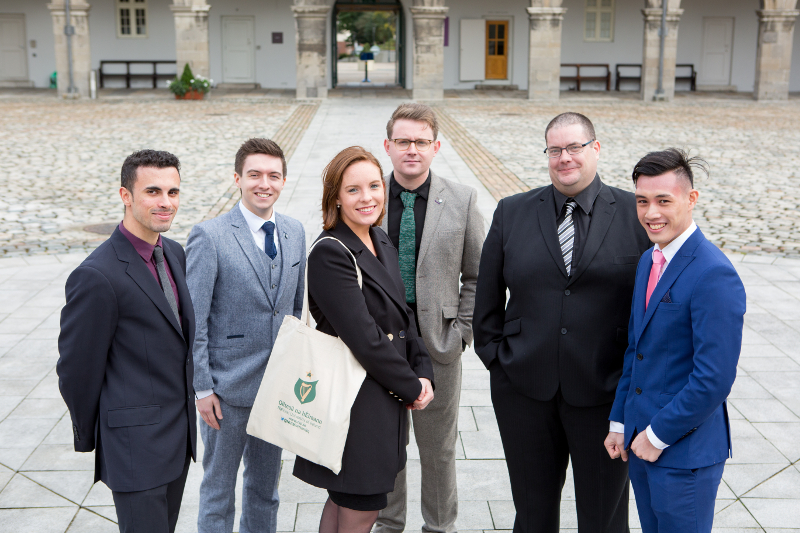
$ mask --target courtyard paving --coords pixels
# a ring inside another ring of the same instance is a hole
[[[128,152],[147,146],[172,150],[183,162],[182,205],[170,236],[183,241],[194,223],[202,219],[230,186],[235,148],[250,135],[273,136],[299,104],[290,98],[272,99],[259,94],[253,97],[221,97],[198,103],[173,102],[166,99],[110,98],[96,102],[63,103],[40,97],[0,98],[0,184],[4,193],[0,201],[0,369],[0,532],[116,532],[112,495],[102,483],[92,486],[93,455],[73,453],[69,416],[59,394],[55,372],[59,318],[66,277],[104,236],[83,231],[85,225],[118,222],[122,215],[117,194],[119,166]],[[723,244],[745,283],[748,299],[742,355],[729,403],[733,432],[734,457],[727,463],[717,502],[715,532],[800,532],[800,260],[791,257],[800,238],[791,223],[797,208],[796,150],[780,151],[780,146],[792,146],[798,134],[787,125],[798,112],[798,101],[766,106],[738,100],[707,99],[670,104],[668,110],[627,100],[569,97],[559,105],[544,106],[516,100],[448,99],[443,105],[499,161],[532,187],[543,184],[547,174],[539,153],[543,128],[550,117],[565,108],[581,109],[596,121],[603,148],[600,171],[606,181],[630,189],[626,178],[637,154],[677,143],[703,143],[701,152],[712,165],[712,177],[699,183],[703,215],[697,221],[706,233],[717,231],[710,205],[716,206],[733,234],[753,235],[751,242],[766,243],[761,236],[777,235],[788,246],[745,251]],[[459,531],[510,530],[514,514],[505,463],[489,394],[488,374],[470,349],[465,354],[458,443]],[[334,98],[322,103],[289,162],[288,182],[276,209],[304,222],[309,242],[320,230],[319,202],[321,169],[340,148],[361,143],[389,165],[381,146],[387,119],[399,100]],[[285,452],[280,483],[279,531],[316,531],[325,493],[291,477],[294,457]],[[487,226],[496,202],[446,137],[433,167],[437,173],[473,186],[479,191],[479,204]],[[195,532],[202,465],[191,465],[178,531]],[[409,451],[409,531],[419,530],[419,461],[413,442]],[[562,507],[562,530],[576,531],[574,493],[568,476]],[[736,150],[749,144],[763,147],[746,153],[764,163],[763,171]],[[778,141],[774,128],[784,127],[782,142],[768,148],[762,136]],[[635,502],[631,501],[631,527],[638,528]],[[781,202],[767,192],[770,187],[781,188]],[[709,107],[734,118],[712,117]],[[740,166],[754,170],[749,182]],[[698,134],[715,130],[718,140]],[[681,129],[678,114],[689,123]]]

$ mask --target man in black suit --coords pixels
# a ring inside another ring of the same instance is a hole
[[[182,246],[159,235],[169,229],[179,205],[179,160],[171,153],[145,150],[130,155],[122,166],[120,195],[125,206],[124,219],[108,240],[98,247],[69,277],[66,284],[66,304],[62,311],[58,365],[59,387],[72,419],[75,451],[95,453],[95,481],[102,480],[112,491],[121,532],[172,533],[175,528],[189,465],[196,448],[196,418],[193,397],[193,364],[191,353],[195,327],[194,312],[185,279],[186,263]]]
[[[628,532],[628,475],[625,463],[611,461],[602,444],[609,431],[608,418],[622,368],[637,260],[650,244],[638,221],[634,194],[603,184],[596,172],[600,149],[591,120],[577,113],[563,113],[552,120],[544,133],[552,185],[500,200],[483,248],[479,270],[473,326],[477,353],[490,371],[491,393],[507,463],[516,511],[514,532],[559,532],[560,502],[568,461],[572,461],[579,532]]]

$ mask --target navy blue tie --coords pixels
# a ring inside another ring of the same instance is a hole
[[[269,256],[271,260],[274,260],[277,254],[277,251],[274,240],[274,232],[275,224],[270,221],[263,223],[262,228],[266,232],[265,243],[265,251]]]

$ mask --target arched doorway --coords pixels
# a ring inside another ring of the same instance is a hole
[[[332,64],[332,87],[405,87],[405,29],[403,8],[400,0],[337,0],[333,7],[331,56]],[[361,52],[371,52],[375,58],[366,65],[369,78],[365,74],[365,62],[361,60]]]

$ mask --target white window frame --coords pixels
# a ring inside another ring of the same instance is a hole
[[[115,0],[114,4],[117,33],[117,38],[124,39],[141,39],[148,38],[149,30],[149,23],[150,19],[148,9],[148,0]],[[122,34],[122,28],[121,9],[129,9],[129,14],[130,26],[131,34]],[[143,34],[137,34],[136,13],[139,9],[144,10],[145,30]]]
[[[615,0],[609,0],[611,5],[604,7],[601,6],[603,0],[594,0],[595,5],[590,7],[589,3],[593,0],[585,0],[585,11],[583,23],[584,37],[584,41],[591,42],[614,42],[615,12]],[[610,33],[608,38],[600,38],[601,18],[602,13],[610,13]],[[587,19],[590,13],[595,15],[595,32],[593,37],[587,34]]]

